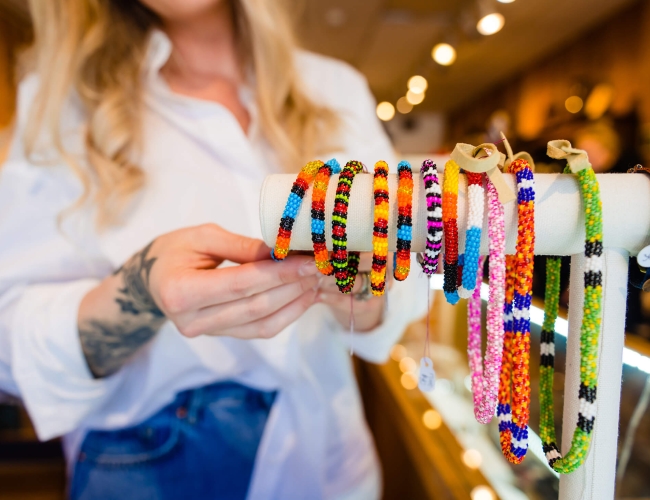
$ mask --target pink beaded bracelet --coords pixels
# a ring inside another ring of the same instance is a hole
[[[480,292],[483,275],[484,257],[480,258],[476,278],[476,286],[472,296],[468,301],[468,354],[471,376],[475,418],[479,423],[488,424],[495,414],[498,401],[499,381],[502,363],[504,336],[503,316],[505,296],[505,226],[503,206],[499,200],[496,188],[488,178],[487,185],[489,252],[489,299],[487,309],[487,342],[484,368],[481,357],[481,301]]]

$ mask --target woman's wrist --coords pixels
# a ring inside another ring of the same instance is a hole
[[[112,275],[105,279],[82,299],[78,313],[78,326],[80,343],[90,371],[97,378],[105,377],[117,372],[136,351],[150,340],[167,320],[152,298],[149,289],[149,273],[156,259],[150,255],[151,244],[131,258],[128,262]]]

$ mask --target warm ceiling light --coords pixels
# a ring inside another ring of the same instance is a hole
[[[407,85],[409,90],[413,93],[418,94],[424,93],[428,89],[428,84],[427,80],[423,77],[419,75],[415,75],[410,78]]]
[[[512,3],[516,0],[497,0],[498,2],[506,4]]]
[[[408,102],[406,98],[407,97],[402,97],[397,101],[396,105],[397,111],[403,114],[407,114],[408,113],[413,109],[413,105]]]
[[[435,430],[441,427],[442,423],[442,417],[438,411],[430,409],[425,411],[423,415],[423,423],[428,429]]]
[[[572,96],[567,98],[565,102],[565,107],[569,112],[574,114],[579,112],[583,106],[583,101],[580,97],[576,96]]]
[[[495,500],[496,496],[491,488],[485,485],[479,485],[472,490],[470,494],[471,500]]]
[[[395,113],[395,109],[393,105],[389,102],[384,101],[379,103],[376,108],[376,113],[379,119],[383,121],[390,121],[394,117]]]
[[[503,28],[505,21],[504,16],[499,13],[494,12],[486,15],[479,20],[477,24],[477,31],[481,34],[486,36],[494,34],[498,32]]]
[[[481,466],[482,462],[482,455],[478,450],[474,449],[468,449],[463,452],[462,457],[463,462],[468,468],[473,469],[477,469]]]
[[[432,52],[432,57],[434,61],[443,66],[448,66],[454,63],[456,59],[456,52],[455,48],[451,45],[446,43],[439,43],[433,47]]]
[[[411,90],[409,90],[406,95],[406,99],[410,104],[415,105],[419,104],[424,100],[425,96],[424,92],[419,93],[415,93]]]

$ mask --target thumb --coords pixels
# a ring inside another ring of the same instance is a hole
[[[248,237],[228,231],[215,224],[208,224],[197,228],[199,232],[197,240],[198,246],[198,250],[212,256],[218,260],[228,260],[237,263],[244,263],[270,259],[270,249],[262,240]]]

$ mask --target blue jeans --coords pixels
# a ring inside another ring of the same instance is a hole
[[[198,499],[244,499],[248,489],[258,446],[276,393],[259,391],[231,382],[223,382],[179,393],[175,401],[138,426],[112,431],[90,431],[83,441],[70,488],[70,497],[75,500],[173,500],[185,498]]]

